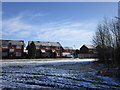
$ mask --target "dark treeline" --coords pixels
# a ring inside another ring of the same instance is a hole
[[[119,66],[120,62],[120,22],[119,18],[115,18],[111,20],[109,20],[105,18],[104,18],[103,22],[98,24],[96,33],[95,34],[93,38],[93,43],[97,48],[97,52],[98,58],[100,62],[109,63],[111,63],[118,64]]]

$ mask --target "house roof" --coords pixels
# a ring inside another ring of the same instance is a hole
[[[58,42],[45,42],[37,41],[33,41],[35,45],[38,46],[55,46],[60,47],[62,45]],[[32,41],[29,41],[28,43],[29,45]]]
[[[24,42],[22,41],[17,41],[19,40],[15,41],[12,40],[8,42],[12,44],[10,45],[24,45]]]
[[[0,40],[1,43],[2,41],[2,45],[10,45],[8,44],[15,45],[24,45],[24,41],[20,40]]]
[[[83,45],[89,49],[94,49],[96,48],[92,45]]]
[[[9,45],[9,41],[5,40],[0,40],[1,44],[5,46],[5,45]]]
[[[73,50],[73,47],[63,47],[63,49],[68,50]]]

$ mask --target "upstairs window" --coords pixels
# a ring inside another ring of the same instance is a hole
[[[36,46],[36,49],[40,49],[40,47],[38,46]]]
[[[47,52],[43,49],[40,51],[43,53]]]
[[[52,52],[55,52],[55,50],[52,50]]]
[[[50,47],[46,47],[46,49],[50,49]]]
[[[9,49],[9,52],[14,52],[14,49]]]
[[[16,48],[17,49],[21,49],[21,46],[17,45]]]
[[[8,48],[8,46],[2,46],[2,48]]]
[[[56,47],[56,49],[60,50],[60,47]]]

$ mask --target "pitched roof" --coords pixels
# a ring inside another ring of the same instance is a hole
[[[68,50],[73,50],[73,47],[63,47],[63,49]]]
[[[12,44],[10,45],[24,45],[24,42],[19,40],[12,40],[8,42]]]
[[[33,41],[35,45],[38,46],[57,46],[58,47],[62,45],[58,42],[45,42],[37,41]],[[28,43],[29,45],[32,41],[28,41]]]
[[[5,40],[0,40],[1,44],[4,45],[9,45],[9,41]]]
[[[24,45],[24,41],[20,40],[0,40],[1,43],[2,41],[2,45],[10,45],[8,44],[15,45]]]
[[[89,49],[94,49],[96,48],[92,45],[83,45],[85,46]]]

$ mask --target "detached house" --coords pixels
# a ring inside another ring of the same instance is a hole
[[[83,45],[80,49],[80,53],[95,53],[96,49],[93,45]]]
[[[96,57],[96,47],[95,47],[92,45],[83,45],[80,49],[80,55],[79,53],[78,57],[83,58],[91,58]]]
[[[20,40],[0,40],[0,41],[2,44],[1,43],[2,53],[2,58],[22,58],[23,54],[24,46],[24,41]]]
[[[28,45],[29,45],[33,42],[34,42],[34,43],[36,47],[36,58],[47,58],[54,57],[61,58],[62,56],[62,51],[63,49],[60,43],[58,42],[46,42],[36,41],[28,41]],[[54,54],[56,56],[53,56],[53,52]]]

